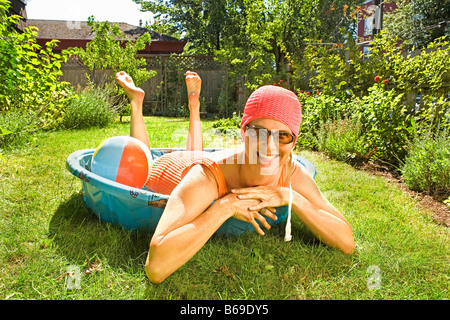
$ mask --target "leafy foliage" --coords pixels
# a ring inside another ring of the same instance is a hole
[[[65,116],[61,126],[66,129],[76,129],[94,127],[104,127],[110,124],[116,118],[116,111],[111,99],[112,93],[111,87],[106,87],[90,85],[77,95],[71,102],[67,108]]]
[[[445,36],[446,32],[446,27],[450,18],[450,2],[439,0],[417,0],[413,1],[407,0],[396,0],[397,9],[384,15],[383,19],[385,31],[388,33],[389,37],[396,37],[409,46],[424,47],[438,38]]]
[[[377,83],[369,89],[369,94],[361,99],[361,103],[355,115],[360,120],[364,134],[364,140],[367,147],[374,151],[376,157],[380,158],[393,164],[397,164],[399,159],[404,159],[406,152],[406,144],[409,138],[409,132],[407,128],[410,116],[406,108],[403,104],[403,94],[397,94],[395,90],[385,90],[383,84]]]
[[[139,37],[136,41],[128,41],[125,34],[120,29],[117,24],[112,24],[107,21],[99,22],[92,16],[88,20],[88,25],[92,27],[92,30],[95,35],[94,39],[86,45],[86,50],[77,47],[76,52],[82,60],[85,65],[90,69],[100,69],[105,70],[110,69],[114,73],[121,71],[127,72],[133,79],[134,83],[138,86],[153,76],[157,72],[144,69],[146,62],[144,58],[137,58],[138,51],[144,49],[146,45],[150,45],[151,37],[149,33],[145,33]]]
[[[352,101],[347,99],[342,99],[330,95],[318,93],[305,92],[301,91],[299,94],[299,99],[302,105],[302,120],[299,137],[297,145],[302,148],[307,148],[318,149],[317,138],[319,130],[327,123],[334,120],[348,118],[349,110],[352,110]]]
[[[364,137],[362,134],[362,129],[358,119],[352,118],[345,118],[341,119],[328,119],[318,130],[315,140],[318,150],[327,153],[331,158],[346,162],[355,163],[364,161],[368,153],[368,149],[365,143]]]
[[[217,129],[223,132],[227,130],[228,129],[240,129],[240,125],[242,120],[242,117],[234,112],[231,118],[224,118],[218,119],[213,122],[212,127]]]
[[[188,41],[187,52],[195,54],[210,54],[229,62],[233,74],[241,76],[249,89],[253,89],[259,85],[271,83],[280,78],[287,79],[289,65],[293,63],[292,60],[301,61],[305,39],[323,39],[327,41],[343,42],[346,36],[341,30],[348,30],[355,26],[357,5],[363,2],[359,0],[309,0],[305,1],[273,0],[208,0],[204,1],[190,0],[149,0],[133,0],[142,6],[142,10],[156,12],[157,24],[148,27],[158,31],[170,31],[174,35],[181,36]],[[294,86],[292,80],[289,86]]]
[[[59,54],[54,53],[53,49],[57,44],[56,40],[49,41],[44,48],[36,43],[37,27],[26,27],[23,33],[19,33],[13,28],[19,21],[21,17],[17,16],[7,16],[5,12],[9,9],[9,0],[0,0],[0,18],[3,22],[0,26],[0,111],[3,115],[8,112],[13,112],[18,110],[25,115],[36,117],[38,127],[49,129],[57,127],[61,121],[64,109],[71,97],[70,90],[67,83],[58,80],[62,74],[61,65],[73,52],[66,50]]]
[[[131,76],[136,86],[139,86],[152,77],[156,75],[156,71],[145,69],[146,63],[145,58],[138,58],[137,53],[151,43],[151,37],[150,33],[145,33],[134,40],[130,41],[116,23],[112,24],[107,21],[96,21],[92,15],[88,20],[88,25],[92,27],[92,31],[95,35],[94,39],[86,45],[86,50],[77,47],[76,52],[86,66],[90,69],[111,70],[112,74],[107,83],[114,83],[115,72],[124,71]],[[130,108],[126,103],[127,99],[124,91],[121,87],[117,87],[118,89],[116,98],[117,110],[121,117],[130,114]],[[114,91],[110,91],[112,96]]]
[[[408,154],[402,167],[402,172],[406,183],[410,189],[420,191],[425,190],[428,195],[441,192],[446,193],[450,193],[450,136],[446,130],[440,132],[435,136],[429,132],[416,136],[410,146]]]
[[[159,0],[144,1],[142,0],[135,0],[133,1],[141,5],[142,10],[154,12],[155,24],[148,26],[152,30],[177,37],[182,37],[189,42],[186,49],[189,53],[214,55],[216,51],[223,49],[230,42],[237,44],[243,44],[243,39],[236,35],[242,34],[245,29],[245,8],[243,0],[207,0],[203,1],[189,0],[173,0],[169,1]]]
[[[448,148],[447,144],[450,113],[448,94],[444,84],[448,83],[450,71],[449,44],[446,38],[437,38],[421,51],[407,51],[404,45],[400,45],[397,38],[390,38],[382,31],[371,43],[371,51],[366,59],[348,43],[348,48],[335,47],[330,48],[314,45],[307,46],[305,52],[306,60],[305,69],[310,68],[315,72],[310,79],[310,86],[321,90],[319,95],[313,93],[317,89],[298,94],[304,110],[299,146],[317,148],[335,158],[348,161],[347,155],[352,155],[372,161],[379,160],[389,164],[402,171],[408,186],[412,189],[430,192],[448,192]],[[421,101],[420,105],[406,99],[406,95],[411,92],[420,93]],[[359,152],[349,152],[345,150],[358,150]]]

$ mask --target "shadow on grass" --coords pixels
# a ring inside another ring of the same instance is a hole
[[[70,263],[82,264],[88,260],[95,258],[99,259],[103,262],[107,262],[109,266],[124,268],[131,268],[135,270],[143,270],[150,240],[152,235],[151,233],[136,232],[129,232],[117,226],[101,221],[91,210],[87,208],[84,202],[82,193],[75,193],[65,202],[60,205],[51,219],[49,226],[49,236],[57,246],[59,251],[68,259]]]
[[[75,264],[81,266],[85,265],[87,261],[93,262],[98,258],[102,263],[114,268],[120,268],[135,273],[143,272],[149,244],[152,234],[147,232],[129,232],[119,227],[102,221],[85,205],[82,193],[75,193],[58,207],[49,224],[49,236],[57,246],[59,252],[67,259],[69,264]],[[242,235],[237,238],[233,236],[213,236],[208,246],[215,253],[210,253],[212,258],[220,252],[224,255],[232,254],[239,256],[246,252],[251,254],[253,246],[270,247],[279,247],[280,251],[287,250],[284,245],[284,222],[280,226],[272,228],[264,238],[253,232]],[[308,250],[324,246],[318,239],[298,221],[293,222],[292,234],[294,238],[295,246]],[[202,250],[203,254],[209,255]]]

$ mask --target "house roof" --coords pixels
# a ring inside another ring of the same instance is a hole
[[[92,28],[84,21],[51,20],[27,19],[27,26],[35,26],[39,29],[38,38],[55,39],[92,40],[96,36],[92,32]],[[111,24],[117,24],[127,37],[131,41],[135,40],[144,33],[150,33],[152,41],[169,41],[182,42],[181,40],[144,28],[121,22],[111,22]]]
[[[47,41],[54,39],[59,40],[58,46],[53,49],[57,52],[72,47],[77,47],[86,48],[86,44],[92,40],[95,36],[90,26],[84,21],[50,20],[27,19],[27,26],[34,26],[38,28],[37,43],[44,46]],[[167,35],[162,34],[148,29],[121,22],[113,22],[110,24],[117,24],[130,42],[136,40],[145,33],[151,34],[151,44],[147,45],[145,49],[140,51],[140,53],[161,54],[182,53],[186,42]]]

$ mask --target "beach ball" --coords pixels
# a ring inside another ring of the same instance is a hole
[[[146,145],[136,138],[125,136],[119,136],[110,138],[104,141],[96,148],[91,161],[91,172],[107,179],[129,186],[140,189],[144,186],[149,176],[152,157],[150,151]]]

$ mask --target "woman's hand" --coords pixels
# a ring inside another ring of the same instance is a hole
[[[236,218],[236,219],[250,223],[260,235],[264,235],[264,232],[260,226],[257,222],[258,220],[266,229],[270,229],[271,227],[263,215],[264,215],[276,221],[277,217],[273,212],[275,212],[275,208],[266,208],[269,210],[261,210],[261,212],[257,210],[249,209],[258,205],[261,201],[253,199],[241,199],[233,193],[230,193],[218,200],[221,206],[228,206],[232,211],[232,217]]]
[[[288,205],[289,197],[289,189],[284,187],[276,186],[259,186],[255,187],[236,189],[232,189],[231,192],[236,195],[238,199],[244,200],[259,200],[259,203],[250,207],[249,210],[254,210],[258,211],[264,208],[266,208],[273,212],[275,212],[274,208]]]

